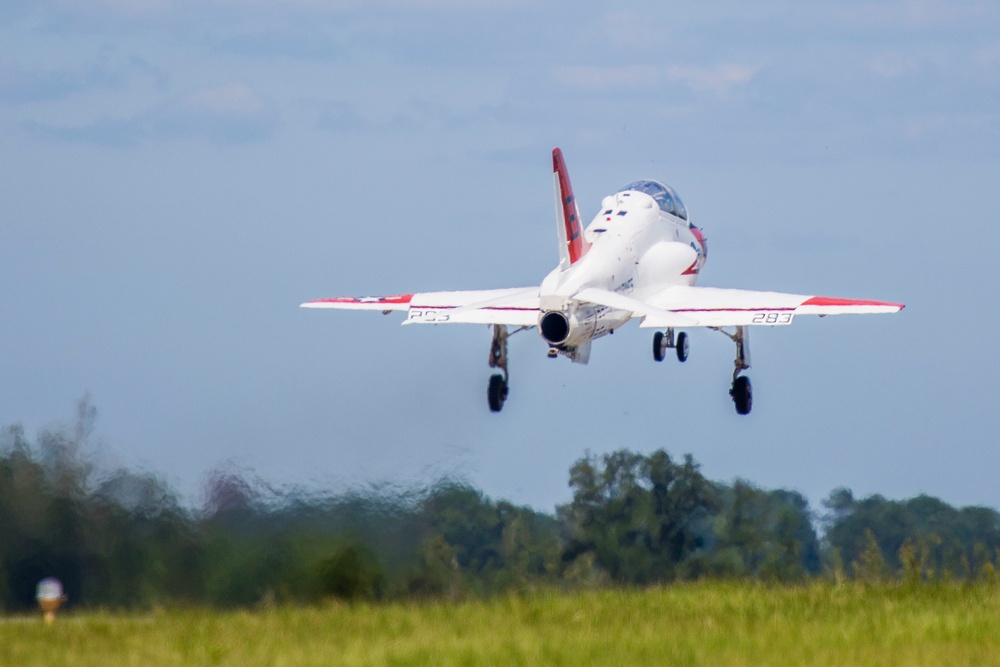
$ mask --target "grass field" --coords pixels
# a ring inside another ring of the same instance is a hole
[[[909,588],[903,586],[817,583],[797,587],[731,583],[694,583],[640,591],[609,591],[577,593],[546,592],[478,601],[280,607],[250,611],[168,610],[137,614],[87,612],[65,613],[50,627],[38,617],[0,618],[0,666],[210,665],[576,665],[1000,665],[1000,587],[944,585]]]

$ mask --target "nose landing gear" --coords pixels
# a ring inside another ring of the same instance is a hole
[[[655,361],[662,362],[665,357],[665,351],[671,348],[675,349],[678,361],[684,362],[688,359],[689,351],[689,341],[687,333],[681,332],[675,335],[674,328],[668,328],[666,332],[655,332],[653,339],[653,356]]]

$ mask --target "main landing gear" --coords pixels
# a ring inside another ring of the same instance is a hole
[[[489,359],[489,367],[501,369],[502,373],[495,374],[490,377],[487,394],[489,407],[492,412],[500,412],[508,396],[509,390],[508,380],[509,376],[507,365],[507,339],[509,334],[505,325],[493,324],[493,337]]]
[[[752,387],[749,377],[740,374],[745,370],[750,368],[750,356],[748,336],[748,329],[744,326],[737,326],[735,332],[731,334],[721,329],[716,329],[731,339],[736,345],[736,356],[734,364],[733,381],[730,393],[738,414],[743,415],[749,414],[752,408]]]
[[[740,373],[750,368],[750,354],[747,328],[743,326],[737,326],[734,333],[730,333],[720,328],[710,327],[730,338],[736,345],[736,356],[734,364],[733,381],[729,394],[734,402],[737,413],[741,415],[748,415],[752,408],[752,386],[749,378]],[[683,332],[677,333],[671,328],[663,332],[655,332],[653,339],[653,356],[655,361],[660,362],[664,360],[667,349],[674,348],[679,361],[683,362],[687,360],[689,351],[688,335]]]

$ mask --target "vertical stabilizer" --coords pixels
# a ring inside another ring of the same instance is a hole
[[[557,147],[552,150],[556,204],[557,227],[560,252],[560,269],[565,270],[574,264],[586,254],[590,247],[589,243],[585,241],[577,204],[574,197],[568,173],[561,150]]]

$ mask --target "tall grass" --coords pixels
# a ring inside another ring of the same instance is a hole
[[[747,583],[700,582],[638,591],[611,590],[576,593],[550,591],[476,601],[276,607],[251,611],[163,610],[149,614],[67,613],[49,627],[33,616],[0,619],[0,665],[81,665],[270,665],[292,667],[307,665],[790,665],[1000,665],[1000,588],[986,585],[815,584],[776,586]]]

